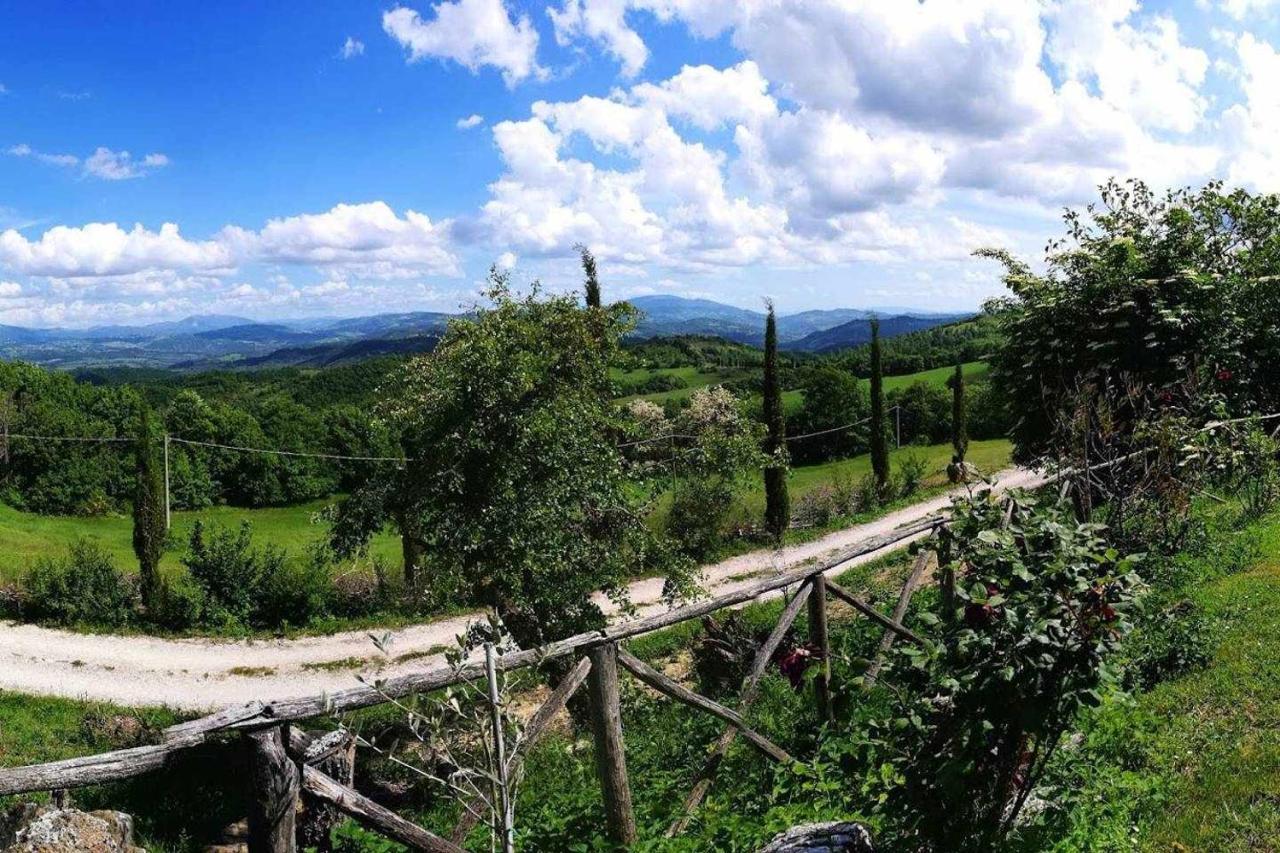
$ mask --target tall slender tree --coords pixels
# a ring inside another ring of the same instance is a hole
[[[790,523],[790,504],[787,483],[787,456],[785,440],[785,425],[778,365],[776,318],[773,303],[769,302],[766,322],[763,397],[764,414],[767,430],[766,444],[765,491],[766,495],[765,526],[776,542],[780,541]]]
[[[948,469],[949,476],[952,482],[960,482],[964,477],[965,459],[968,443],[966,400],[962,364],[957,360],[952,378],[949,383],[952,391],[952,437],[953,453],[952,462]]]
[[[588,308],[602,308],[601,288],[599,283],[596,260],[588,247],[579,243],[576,247],[580,255],[584,275],[585,291],[585,301]]]
[[[889,489],[890,467],[887,439],[887,426],[885,418],[882,357],[878,318],[872,317],[870,321],[871,340],[870,345],[870,440],[871,462],[878,492],[882,495],[887,495]]]
[[[150,610],[158,605],[162,590],[159,566],[166,540],[163,469],[157,453],[157,437],[153,428],[150,408],[144,403],[139,403],[139,409],[135,449],[135,491],[133,505],[133,548],[138,560],[143,604]]]

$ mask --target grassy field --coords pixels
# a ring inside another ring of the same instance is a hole
[[[95,541],[123,568],[130,569],[136,564],[131,545],[132,521],[128,515],[93,517],[45,516],[22,512],[0,503],[0,582],[20,576],[39,557],[63,554],[71,543],[84,536]],[[325,535],[325,525],[313,518],[326,504],[325,500],[294,507],[255,509],[221,507],[198,511],[174,513],[171,546],[162,563],[169,570],[176,569],[195,521],[234,527],[246,520],[252,524],[255,545],[270,544],[297,555]],[[854,480],[870,472],[869,456],[864,456],[795,469],[790,482],[794,501],[809,491],[834,482],[838,476]],[[919,455],[927,462],[922,498],[946,485],[945,467],[950,460],[950,444],[927,447],[910,447],[892,452],[892,459],[900,462],[905,455]],[[973,441],[969,460],[985,471],[994,471],[1009,465],[1010,444],[1005,440]],[[739,521],[757,518],[763,509],[763,494],[758,484],[744,495],[736,512]],[[375,538],[372,551],[397,567],[400,561],[399,540],[388,532]],[[660,503],[658,513],[666,511]]]
[[[669,391],[627,396],[619,399],[625,402],[634,399],[643,399],[662,405],[665,401],[687,399],[698,388],[751,376],[752,371],[738,368],[725,368],[709,371],[690,366],[678,368],[648,369],[614,372],[613,377],[617,381],[638,382],[656,375],[673,375],[687,383],[687,387]],[[885,377],[885,393],[922,381],[943,388],[954,372],[952,367],[944,367],[915,373]],[[803,391],[793,389],[783,392],[784,409],[790,414],[798,412],[803,405]],[[968,381],[975,381],[985,377],[989,371],[989,364],[979,361],[964,363],[965,376]]]
[[[1189,599],[1210,625],[1208,665],[1162,683],[1145,693],[1107,703],[1088,724],[1081,749],[1064,757],[1063,784],[1079,792],[1064,826],[1055,827],[1053,841],[1030,848],[1060,850],[1238,851],[1280,851],[1280,517],[1273,516],[1208,548],[1202,556],[1184,559],[1191,576]]]
[[[917,382],[921,382],[938,387],[945,387],[955,371],[953,367],[943,367],[915,373],[892,376],[886,376],[884,382],[884,389],[886,393],[906,387]],[[964,375],[967,382],[976,381],[986,377],[989,372],[989,365],[985,362],[977,361],[963,364]]]
[[[871,473],[870,454],[816,465],[794,468],[789,479],[790,492],[793,504],[809,492],[831,484],[842,478],[849,481],[855,481]],[[923,459],[926,466],[920,494],[912,497],[913,501],[921,500],[948,486],[946,467],[951,462],[952,448],[950,443],[927,446],[910,446],[890,451],[891,469],[895,469],[906,458],[912,456]],[[967,460],[985,473],[991,473],[1010,466],[1012,447],[1006,438],[970,442]],[[762,487],[756,487],[742,499],[743,516],[757,517],[763,512],[764,498]]]
[[[10,579],[23,572],[38,557],[63,554],[67,546],[82,536],[94,540],[125,569],[136,564],[131,542],[133,521],[126,515],[91,517],[45,516],[22,512],[0,503],[0,580]],[[319,501],[294,507],[255,509],[220,507],[198,511],[174,513],[171,540],[174,546],[166,553],[162,566],[175,569],[196,520],[235,528],[246,520],[252,524],[254,541],[259,546],[269,544],[285,549],[292,554],[301,554],[307,546],[325,536],[325,526],[312,518],[327,502]],[[372,551],[397,565],[400,558],[399,544],[395,537],[384,533],[375,539]]]
[[[720,368],[708,370],[693,366],[675,368],[642,368],[629,371],[612,371],[611,376],[616,382],[628,384],[642,382],[654,376],[673,376],[684,382],[687,387],[666,391],[625,396],[619,399],[624,402],[636,399],[643,399],[661,405],[668,399],[680,400],[688,398],[696,389],[715,384],[720,384],[750,375],[750,371],[739,368]]]

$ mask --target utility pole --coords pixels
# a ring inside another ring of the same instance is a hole
[[[901,449],[901,413],[900,406],[895,406],[895,445],[897,449]]]
[[[164,470],[165,510],[165,519],[166,531],[171,529],[170,475],[169,453],[170,447],[169,435],[165,433],[164,438],[163,450]]]

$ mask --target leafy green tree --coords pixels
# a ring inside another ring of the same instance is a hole
[[[950,428],[950,397],[946,389],[925,381],[916,381],[904,387],[900,387],[885,395],[886,413],[897,408],[896,421],[900,426],[902,444],[935,444],[948,440]],[[886,415],[886,429],[890,429],[890,420]]]
[[[726,519],[735,499],[746,484],[748,476],[768,464],[769,459],[761,453],[761,428],[757,421],[743,413],[739,399],[724,386],[709,386],[695,391],[690,398],[690,405],[679,414],[674,425],[674,432],[691,438],[676,450],[674,469],[678,472],[671,507],[667,517],[667,529],[679,544],[684,553],[697,560],[711,558],[721,541]]]
[[[847,429],[840,428],[866,420],[869,408],[869,399],[866,385],[851,372],[831,364],[822,364],[804,371],[801,382],[804,395],[804,405],[798,414],[788,420],[788,427],[795,434],[823,433],[790,443],[789,451],[796,464],[821,462],[865,452],[867,445],[867,429],[865,424]]]
[[[1019,459],[1027,460],[1055,451],[1060,444],[1061,425],[1082,397],[1107,395],[1120,402],[1113,409],[1115,434],[1123,436],[1154,407],[1193,409],[1216,396],[1235,414],[1274,410],[1280,402],[1280,294],[1273,281],[1280,272],[1280,198],[1238,190],[1227,193],[1217,182],[1200,189],[1158,194],[1140,182],[1111,182],[1100,188],[1101,202],[1065,215],[1065,236],[1049,245],[1046,270],[1041,273],[1003,251],[987,250],[979,254],[1001,261],[1012,298],[993,305],[1006,342],[993,359],[993,379],[1018,417],[1012,431]]]
[[[341,509],[364,508],[346,529],[371,536],[393,510],[401,512],[423,538],[427,589],[440,600],[463,600],[492,607],[522,645],[530,646],[604,624],[604,615],[591,598],[599,590],[620,597],[630,576],[667,567],[653,564],[661,556],[646,528],[616,442],[623,415],[606,397],[610,367],[622,336],[631,326],[631,309],[623,305],[584,312],[571,297],[543,297],[536,285],[526,297],[512,294],[507,273],[493,269],[487,305],[453,321],[434,352],[410,361],[391,385],[383,412],[409,459],[403,476],[374,500],[347,501]]]
[[[873,317],[870,321],[871,334],[870,351],[870,447],[872,467],[877,489],[882,496],[888,494],[890,487],[890,466],[887,442],[887,424],[885,420],[885,411],[883,385],[883,371],[878,318]]]
[[[221,497],[219,484],[215,482],[214,463],[222,455],[204,447],[175,442],[170,445],[170,470],[171,506],[181,509],[199,509],[211,506]],[[195,390],[183,389],[172,398],[165,413],[165,429],[170,435],[193,441],[213,442],[218,439],[216,417],[213,408]]]
[[[163,466],[157,451],[160,438],[153,426],[152,414],[149,406],[140,402],[135,445],[135,490],[133,504],[132,546],[139,563],[140,591],[143,604],[149,611],[159,604],[164,590],[159,566],[166,544],[166,519]]]
[[[598,277],[597,264],[593,255],[587,246],[580,244],[576,247],[579,252],[584,275],[585,297],[586,308],[602,308],[602,303],[601,289]]]
[[[787,426],[782,413],[782,384],[778,378],[778,323],[771,301],[764,327],[764,422],[768,433],[765,439],[764,500],[764,525],[775,542],[780,542],[791,521],[791,497],[787,491]]]
[[[963,480],[965,460],[968,444],[967,417],[963,365],[957,361],[949,383],[952,394],[951,429],[951,437],[953,452],[951,463],[948,468],[949,477],[954,483]]]

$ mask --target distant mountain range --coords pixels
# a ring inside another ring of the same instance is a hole
[[[858,346],[870,339],[869,318],[880,317],[882,336],[888,337],[929,328],[969,317],[971,313],[928,313],[896,308],[851,309],[839,308],[778,315],[778,345],[787,350],[821,353]],[[756,346],[762,346],[765,321],[765,312],[739,308],[708,300],[666,296],[644,296],[628,300],[643,313],[634,335],[642,338],[663,337],[675,335],[713,335]]]
[[[108,325],[86,329],[40,328],[0,325],[0,357],[30,361],[50,367],[133,366],[193,370],[221,368],[240,369],[293,366],[324,367],[381,355],[428,351],[435,345],[452,315],[438,312],[404,312],[343,319],[321,318],[260,322],[236,316],[205,315],[146,325]],[[865,343],[869,336],[868,318],[878,314],[885,337],[948,323],[969,315],[904,312],[897,309],[828,309],[778,316],[779,342],[784,349],[807,352],[829,352]],[[629,300],[642,313],[634,337],[643,339],[679,335],[709,335],[758,346],[763,338],[765,314],[708,300],[666,296],[644,296]]]

